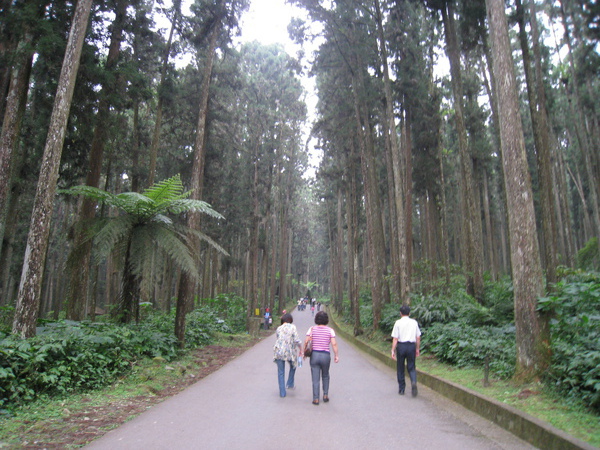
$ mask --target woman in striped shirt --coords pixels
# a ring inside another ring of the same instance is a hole
[[[331,361],[330,350],[330,345],[334,352],[334,360],[337,364],[339,360],[338,351],[334,330],[327,326],[329,320],[326,311],[319,311],[315,316],[315,325],[308,330],[305,345],[312,340],[312,353],[310,360],[313,390],[313,405],[319,405],[320,389],[320,381],[322,377],[323,393],[323,401],[328,403],[329,399],[328,394],[330,377],[329,370]]]

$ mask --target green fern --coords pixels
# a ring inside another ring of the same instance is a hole
[[[153,274],[161,273],[166,264],[170,263],[194,277],[198,275],[191,238],[203,240],[220,252],[227,255],[225,250],[202,232],[191,229],[175,222],[171,217],[190,211],[206,214],[218,219],[223,219],[222,215],[212,209],[208,203],[198,200],[189,199],[190,191],[185,191],[179,174],[168,179],[158,182],[142,193],[128,192],[116,195],[97,188],[86,186],[77,186],[59,192],[70,195],[80,195],[122,210],[121,215],[102,219],[90,228],[90,235],[93,240],[96,263],[111,255],[123,271],[123,286],[127,286],[122,295],[122,313],[123,321],[127,322],[137,315],[138,298],[142,289],[156,282],[153,278]],[[133,279],[134,289],[130,287]]]

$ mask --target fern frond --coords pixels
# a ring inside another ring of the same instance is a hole
[[[155,204],[159,204],[172,201],[181,197],[184,193],[184,188],[179,174],[178,174],[170,178],[156,183],[148,189],[144,191],[144,195],[153,200]]]
[[[96,247],[96,252],[103,258],[112,252],[119,259],[124,258],[123,247],[123,242],[127,242],[134,226],[136,222],[134,217],[129,215],[124,215],[109,219],[106,223],[93,239]]]
[[[82,195],[98,202],[103,202],[108,203],[115,197],[112,193],[93,187],[85,185],[80,185],[78,186],[74,186],[68,189],[64,189],[58,190],[58,194],[75,195]]]
[[[214,248],[221,253],[226,256],[230,256],[228,252],[213,240],[207,235],[200,231],[187,228],[187,231],[197,238],[206,242]]]
[[[141,279],[149,274],[151,270],[152,259],[154,255],[156,236],[156,225],[148,225],[136,228],[135,232],[132,234],[130,250],[130,261],[132,273]]]
[[[198,277],[198,271],[197,266],[192,254],[192,249],[172,231],[161,227],[157,227],[155,244],[160,248],[160,250],[172,260],[174,264],[195,278]]]
[[[188,199],[179,199],[171,202],[168,206],[168,212],[174,214],[180,214],[184,212],[191,211],[200,212],[215,218],[220,219],[226,219],[220,213],[212,209],[211,205],[206,202],[200,200]]]
[[[154,201],[146,196],[136,192],[127,192],[116,195],[113,206],[120,208],[129,214],[136,215],[147,215],[147,211],[151,211],[153,209]]]

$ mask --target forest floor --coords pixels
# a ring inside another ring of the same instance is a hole
[[[146,361],[135,367],[132,373],[105,389],[67,397],[61,400],[40,401],[19,410],[13,418],[0,419],[0,449],[37,449],[76,448],[81,447],[145,411],[152,406],[180,392],[191,385],[214,372],[244,352],[262,339],[270,335],[273,331],[261,331],[259,337],[241,336],[232,336],[228,342],[220,342],[216,345],[209,345],[192,351],[182,359],[171,363],[161,358]]]

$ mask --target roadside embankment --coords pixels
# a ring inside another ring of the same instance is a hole
[[[417,369],[418,375],[418,382],[485,418],[535,446],[545,450],[570,450],[574,449],[591,450],[597,450],[597,448],[581,440],[571,436],[556,428],[536,418],[513,407],[509,406],[464,387]],[[339,335],[357,348],[373,357],[395,370],[397,364],[389,355],[371,347],[340,328],[335,322],[334,318],[330,314],[330,324]]]

